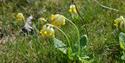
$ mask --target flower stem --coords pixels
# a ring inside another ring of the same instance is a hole
[[[64,32],[59,28],[55,26],[52,26],[61,32],[65,37],[67,41],[68,45],[68,47],[71,47],[69,38],[68,37],[65,33],[66,32]]]
[[[72,50],[69,38],[68,37],[65,33],[66,32],[64,32],[59,28],[55,26],[52,26],[61,32],[65,37],[67,40],[68,45],[67,54],[69,55],[67,55],[70,59],[70,56],[72,52]],[[71,51],[71,53],[68,52]]]
[[[80,45],[80,35],[79,30],[75,24],[70,20],[68,18],[64,18],[68,21],[76,28],[77,32],[78,40],[78,44]],[[80,53],[80,46],[78,48],[78,56]]]
[[[74,0],[71,0],[72,4],[73,4],[77,7],[75,7],[78,15],[83,22],[84,20],[84,16],[83,18],[79,11],[77,6]],[[83,25],[85,25],[84,29],[85,27],[85,31],[88,36],[88,32],[87,29],[86,24]]]
[[[114,8],[108,7],[100,3],[99,1],[95,0],[94,0],[97,4],[104,8],[111,10],[118,12],[120,11]]]

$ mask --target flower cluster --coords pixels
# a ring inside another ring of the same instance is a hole
[[[56,15],[52,15],[51,18],[51,24],[57,26],[58,27],[62,27],[60,26],[65,25],[65,17],[64,16],[59,14],[54,14]]]
[[[44,38],[48,37],[46,38],[51,37],[55,37],[55,32],[53,26],[55,26],[59,28],[63,25],[65,25],[65,17],[64,16],[59,14],[54,14],[56,15],[52,15],[51,18],[50,24],[45,24],[40,31],[40,33]],[[45,19],[43,18],[41,18],[41,21],[45,21]]]
[[[125,45],[124,40],[125,36],[124,31],[125,33],[125,18],[122,16],[120,16],[120,17],[114,20],[114,25],[116,28],[114,31],[114,32],[117,36],[115,37],[119,36],[119,44],[121,48],[121,49],[125,50]],[[117,32],[117,33],[116,34],[116,32]]]
[[[40,31],[40,35],[41,33],[42,37],[47,38],[55,37],[55,32],[53,28],[54,27],[48,24],[45,24]]]
[[[49,22],[50,22],[50,24],[48,24],[46,19],[42,17],[37,20],[44,25],[43,26],[42,29],[40,31],[41,36],[43,36],[44,38],[55,37],[55,31],[54,31],[54,27],[58,27],[58,28],[61,28],[61,26],[65,25],[66,18],[62,15],[60,14],[51,15],[51,17]],[[34,18],[31,16],[29,18],[27,18],[27,21],[26,21],[23,29],[28,31],[31,31],[32,30],[32,19]],[[69,11],[71,14],[77,14],[76,6],[73,4],[70,5]],[[16,15],[16,18],[19,21],[25,20],[25,17],[23,16],[23,13],[19,13]],[[50,24],[52,24],[50,25]],[[46,23],[47,23],[47,24]]]
[[[46,19],[42,17],[37,20],[40,21],[40,23],[42,23],[46,25],[43,25],[42,29],[40,30],[40,33],[41,35],[46,38],[46,37],[54,37],[55,36],[55,31],[54,31],[53,26],[56,26],[56,27],[60,28],[62,25],[65,25],[65,17],[62,15],[61,14],[56,14],[51,16],[51,21],[50,22],[51,25],[48,24],[45,24],[45,23],[47,23],[47,20]],[[32,19],[33,19],[33,16],[30,16],[27,19],[23,28],[22,31],[26,31],[26,32],[29,32],[32,31],[34,29],[32,28]],[[25,17],[23,16],[23,13],[19,13],[16,15],[16,20],[21,21],[24,20]],[[52,25],[54,25],[52,26]]]
[[[119,29],[119,31],[125,32],[125,18],[122,16],[120,16],[120,17],[114,20],[114,26]]]
[[[73,14],[77,14],[76,6],[73,4],[71,4],[69,10],[70,13]]]
[[[16,15],[16,19],[17,21],[21,21],[25,20],[25,18],[23,14],[24,13],[19,13]]]
[[[85,42],[89,41],[87,40],[87,36],[84,35],[84,37],[83,35],[81,39],[80,35],[79,30],[77,26],[70,20],[64,16],[60,14],[53,14],[55,15],[51,15],[50,19],[47,19],[51,21],[48,21],[44,18],[43,17],[39,18],[37,24],[36,22],[36,27],[35,25],[33,29],[32,24],[32,22],[33,16],[29,16],[25,22],[25,24],[22,30],[24,32],[29,33],[35,30],[36,32],[36,35],[38,35],[37,33],[39,33],[41,37],[48,40],[49,39],[53,39],[53,42],[55,43],[53,43],[55,47],[56,48],[61,51],[65,54],[69,55],[67,57],[72,60],[76,58],[76,56],[81,59],[80,55],[81,53],[82,48],[81,50],[81,48],[85,47],[86,44],[82,45],[80,45],[81,41],[82,38],[84,42]],[[71,44],[72,38],[70,42],[69,36],[70,38],[70,36],[66,34],[62,29],[61,31],[61,27],[65,25],[66,24],[66,20],[67,21],[74,26],[76,33],[77,33],[75,39],[77,43],[78,46],[74,46],[78,49],[76,50],[78,51],[74,52],[78,54],[73,54],[75,53],[71,51],[74,51],[72,47],[72,43],[73,44],[72,42]],[[64,42],[60,40],[55,37],[55,29],[59,31],[60,32],[61,32],[67,41],[66,45],[65,43],[62,43]],[[73,4],[71,5],[70,6],[69,12],[70,12],[73,18],[73,16],[76,17],[80,15],[77,14],[77,10],[75,5]],[[18,21],[24,20],[24,17],[22,13],[18,13],[16,17]],[[38,29],[40,25],[41,27],[42,25],[42,29],[40,26],[41,29],[40,30]],[[38,28],[37,26],[38,24]],[[77,40],[76,38],[77,36]]]

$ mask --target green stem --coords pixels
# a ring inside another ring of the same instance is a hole
[[[55,28],[59,30],[65,37],[67,41],[69,47],[71,47],[69,38],[67,36],[65,33],[66,32],[64,32],[59,28],[55,26],[52,26]]]
[[[99,1],[95,0],[94,0],[97,4],[104,8],[115,11],[119,12],[119,10],[109,7],[106,6],[100,3]]]
[[[67,52],[69,58],[70,58],[71,53],[68,52],[68,51],[72,51],[72,50],[69,38],[68,37],[65,33],[66,32],[64,32],[59,28],[55,26],[51,25],[58,30],[64,35],[66,39],[68,44],[68,48]]]
[[[75,24],[70,20],[68,18],[64,18],[71,23],[76,29],[78,38],[78,44],[80,45],[80,35],[79,30]],[[78,50],[78,54],[80,54],[80,46],[79,46]]]
[[[74,4],[76,6],[76,10],[78,15],[83,22],[84,20],[84,19],[80,13],[76,4],[74,0],[71,0],[72,4]],[[85,31],[88,36],[88,32],[87,29],[86,24],[83,25],[85,25],[84,29],[85,27]]]

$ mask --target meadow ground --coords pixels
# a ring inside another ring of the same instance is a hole
[[[43,17],[50,21],[50,16],[53,14],[61,14],[63,15],[74,22],[78,28],[80,32],[80,36],[87,34],[88,38],[88,41],[86,45],[85,54],[89,56],[90,58],[83,61],[83,63],[124,63],[124,60],[121,59],[122,52],[121,51],[118,40],[113,36],[113,29],[114,31],[113,21],[120,16],[124,16],[125,14],[125,0],[78,0],[74,0],[75,5],[76,4],[80,17],[77,19],[73,19],[70,14],[68,10],[70,6],[71,2],[71,0],[0,0],[0,33],[4,35],[3,36],[2,39],[0,36],[0,63],[73,63],[77,62],[81,63],[80,61],[74,60],[69,59],[66,54],[64,54],[55,48],[54,49],[53,42],[51,41],[47,41],[41,37],[37,31],[35,34],[31,35],[24,36],[19,34],[20,29],[22,28],[24,24],[22,20],[22,22],[16,21],[15,17],[17,13],[23,13],[26,19],[29,15],[33,15],[35,17],[33,20],[33,26],[37,28],[34,29],[39,31],[39,30],[43,27],[39,25],[38,18]],[[67,35],[70,39],[72,43],[71,46],[74,45],[77,38],[76,35],[77,35],[77,31],[69,22],[65,22],[67,23],[63,26],[61,28]],[[62,34],[57,31],[56,33],[56,37],[61,40],[65,42],[66,42],[66,40]]]

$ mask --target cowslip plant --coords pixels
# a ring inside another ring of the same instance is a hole
[[[77,14],[76,6],[73,4],[71,4],[69,10],[70,13],[73,14]]]
[[[121,32],[119,35],[119,40],[120,48],[123,50],[121,51],[122,53],[121,59],[124,60],[125,60],[125,33]]]
[[[53,28],[54,27],[49,24],[45,24],[41,30],[40,29],[40,34],[45,38],[46,38],[53,37],[51,38],[55,37],[55,32]]]
[[[24,13],[18,13],[16,16],[16,20],[19,21],[24,21],[25,19],[24,15],[22,14]]]
[[[71,4],[69,8],[69,10],[68,10],[72,17],[73,18],[78,18],[78,13],[76,7],[76,5],[75,4]]]
[[[70,20],[62,15],[58,14],[56,14],[52,16],[51,19],[51,24],[45,24],[41,30],[40,33],[43,37],[48,38],[52,38],[54,43],[54,47],[56,48],[64,54],[66,54],[69,59],[71,60],[78,61],[76,60],[83,62],[85,62],[83,61],[87,58],[89,58],[89,57],[85,55],[80,55],[82,54],[86,44],[88,41],[87,35],[84,35],[80,37],[79,31],[76,25]],[[70,41],[73,39],[69,39],[69,38],[66,33],[62,30],[61,29],[60,27],[63,25],[65,25],[65,21],[66,21],[72,24],[73,26],[76,30],[77,36],[76,43],[72,44],[75,46],[75,44],[77,44],[76,48],[78,49],[75,51],[73,51],[74,49],[71,45],[72,42]],[[65,37],[67,43],[65,43],[61,40],[57,39],[58,37],[55,36],[56,31],[53,31],[56,29],[62,33]]]
[[[71,0],[72,1],[70,7],[69,7],[69,11],[71,15],[73,20],[72,20],[76,24],[76,23],[79,24],[79,26],[83,26],[84,25],[84,28],[86,33],[88,35],[87,28],[85,24],[85,22],[82,21],[85,21],[84,18],[80,12],[77,5],[75,4],[76,2],[74,0]],[[79,21],[80,20],[80,21]],[[84,24],[83,23],[84,23]],[[78,28],[79,28],[79,27]]]
[[[15,22],[14,20],[12,23],[14,27],[14,28],[18,28],[15,30],[19,30],[21,26],[24,26],[22,25],[26,23],[24,23],[25,21],[25,15],[24,17],[23,13],[17,13],[14,18]]]
[[[117,38],[118,38],[119,43],[120,47],[122,50],[123,51],[119,51],[123,53],[122,54],[121,59],[124,60],[125,60],[125,35],[124,31],[125,27],[124,29],[125,25],[125,20],[123,16],[120,16],[120,17],[114,20],[114,26],[117,28],[114,30],[114,34],[118,36],[114,36]]]
[[[125,32],[125,18],[122,16],[120,16],[120,17],[114,20],[114,25],[119,31],[124,32]]]

